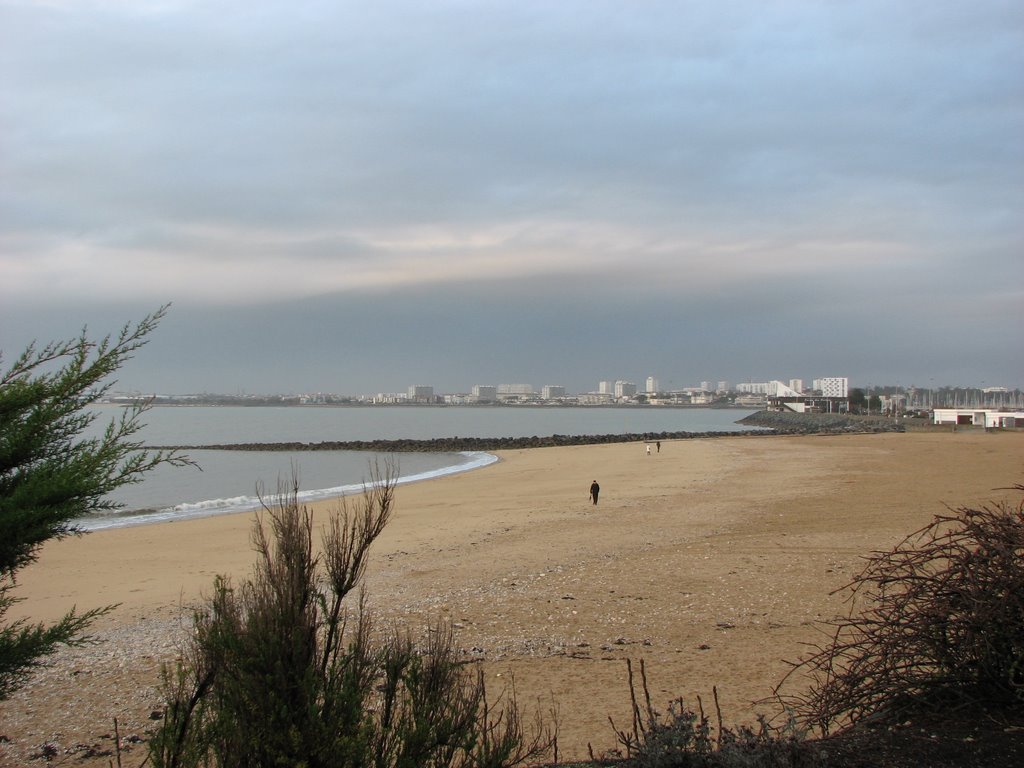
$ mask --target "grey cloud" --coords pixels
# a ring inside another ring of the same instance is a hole
[[[94,273],[126,253],[173,270],[192,269],[197,287],[236,267],[267,288],[280,329],[295,329],[303,316],[310,348],[304,367],[318,367],[316,348],[335,338],[307,328],[359,328],[358,339],[380,337],[389,354],[358,345],[359,357],[390,371],[407,362],[426,374],[449,357],[469,372],[476,358],[507,371],[529,363],[495,351],[567,326],[561,354],[533,345],[534,369],[570,358],[580,371],[606,353],[628,368],[665,352],[685,360],[729,346],[748,363],[799,355],[779,338],[802,339],[803,354],[841,357],[843,350],[896,367],[912,358],[906,338],[982,336],[974,366],[1008,339],[998,320],[1014,310],[1003,286],[1020,281],[1024,97],[1024,11],[1018,2],[877,3],[322,3],[4,4],[0,10],[0,173],[0,265],[72,264]],[[371,270],[415,283],[396,294],[341,294],[339,286]],[[253,326],[274,338],[258,310],[239,307],[223,338],[238,340]],[[115,290],[159,302],[160,278],[133,284],[124,273]],[[862,344],[850,325],[879,334],[908,329],[884,345]],[[220,363],[211,351],[201,365],[229,380],[236,358]],[[210,300],[184,287],[170,298],[190,306]],[[437,319],[437,337],[420,327],[417,310]],[[489,318],[474,332],[458,309]],[[644,334],[650,327],[684,329],[683,337]],[[361,316],[384,303],[389,313],[372,323]],[[46,296],[36,296],[37,317],[53,310]],[[316,313],[284,301],[306,295]],[[464,354],[444,336],[467,340]],[[742,374],[723,360],[724,378]],[[249,355],[260,344],[236,342]]]
[[[622,13],[576,30],[578,9],[548,17],[529,4],[520,12],[499,5],[429,14],[406,9],[386,19],[350,19],[343,13],[312,28],[300,17],[216,10],[200,22],[137,19],[130,28],[96,22],[68,33],[84,40],[89,56],[64,75],[101,83],[103,97],[70,113],[75,123],[119,134],[119,115],[134,132],[121,152],[135,150],[173,197],[189,198],[174,182],[188,182],[197,171],[213,192],[236,186],[234,198],[250,184],[260,192],[345,192],[348,177],[378,203],[389,189],[398,206],[422,195],[394,194],[396,176],[452,178],[443,190],[458,197],[503,179],[554,182],[563,174],[684,192],[700,195],[746,187],[758,194],[789,168],[805,173],[827,160],[843,161],[844,133],[859,153],[857,163],[904,168],[911,136],[900,137],[899,111],[876,111],[895,99],[917,105],[928,87],[911,72],[894,71],[872,61],[870,44],[855,48],[853,59],[828,51],[833,39],[826,14],[808,29],[789,30],[786,14],[745,13],[735,29],[703,22],[694,33],[685,14],[619,26]],[[695,59],[689,54],[688,34],[708,33],[718,50]],[[905,40],[892,34],[881,54],[891,57]],[[700,183],[679,184],[678,173],[696,173]],[[858,106],[869,95],[875,109],[868,118]],[[831,140],[839,151],[820,156]],[[885,126],[896,127],[893,137],[879,134]],[[291,199],[286,193],[277,203],[287,209]],[[950,75],[951,60],[937,74]],[[376,45],[355,42],[364,35]]]

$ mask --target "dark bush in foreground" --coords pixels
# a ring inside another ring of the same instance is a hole
[[[164,722],[150,742],[150,755],[156,768],[179,766],[409,767],[428,766],[497,768],[516,764],[542,752],[552,740],[540,723],[527,738],[514,698],[505,699],[495,710],[489,705],[481,675],[459,663],[450,628],[439,624],[420,642],[397,630],[378,642],[362,600],[354,610],[344,601],[361,581],[369,548],[390,518],[396,475],[391,471],[365,489],[362,506],[354,515],[343,505],[323,534],[323,554],[313,555],[311,513],[297,502],[297,485],[279,494],[278,501],[265,508],[253,527],[253,542],[258,558],[253,577],[236,588],[218,578],[213,596],[195,616],[195,634],[177,671],[164,671],[167,700]]]
[[[849,615],[832,622],[832,641],[816,647],[809,657],[794,665],[794,670],[808,673],[812,681],[808,692],[784,698],[805,721],[827,734],[831,728],[870,718],[890,719],[904,712],[982,704],[986,707],[1019,708],[1024,705],[1024,505],[1002,502],[975,509],[962,507],[935,518],[932,523],[911,535],[890,552],[873,554],[864,570],[849,585],[851,608]]]
[[[126,410],[100,433],[91,428],[99,416],[91,406],[102,400],[114,383],[112,377],[142,347],[167,311],[166,305],[134,326],[125,325],[119,335],[91,341],[84,329],[78,338],[37,347],[33,342],[0,375],[0,701],[11,695],[62,646],[74,647],[91,643],[95,639],[87,633],[94,620],[111,610],[111,606],[79,612],[74,608],[53,624],[36,623],[24,618],[7,620],[7,613],[23,599],[16,596],[17,573],[38,560],[43,544],[83,533],[73,521],[120,506],[108,496],[122,486],[138,483],[145,474],[161,464],[181,466],[192,462],[172,451],[146,451],[137,438],[147,403]]]
[[[730,728],[723,724],[715,690],[716,726],[712,725],[699,699],[697,712],[687,708],[681,698],[671,702],[666,713],[659,712],[652,706],[643,661],[640,665],[640,702],[631,662],[627,662],[633,718],[631,728],[621,730],[612,723],[620,747],[602,760],[594,760],[595,764],[626,766],[633,768],[813,768],[818,765],[816,752],[791,721],[782,729],[772,727],[766,720],[760,719],[757,729],[744,726]]]
[[[787,725],[780,730],[760,719],[758,729],[723,727],[719,713],[714,727],[700,705],[692,712],[678,699],[662,714],[652,708],[641,664],[642,706],[630,671],[633,717],[632,729],[615,731],[621,748],[593,763],[641,768],[784,768],[810,768],[814,766],[1017,765],[1024,748],[1015,734],[1024,715],[1024,503],[998,502],[976,508],[958,507],[906,538],[891,551],[869,556],[865,569],[844,589],[850,591],[850,613],[831,622],[830,641],[815,647],[776,688],[776,699],[787,713]],[[797,682],[808,687],[797,694],[781,695],[782,685]],[[826,740],[806,738],[811,729],[827,736],[834,728],[840,731]],[[858,726],[888,724],[881,732]]]

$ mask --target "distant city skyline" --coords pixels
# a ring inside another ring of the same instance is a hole
[[[1024,222],[1024,3],[950,0],[916,3],[735,0],[723,3],[418,3],[294,3],[166,0],[155,2],[0,2],[0,347],[8,363],[30,342],[112,332],[170,301],[173,306],[148,345],[118,373],[123,389],[176,392],[400,391],[418,380],[450,392],[482,383],[527,381],[586,392],[601,380],[644,382],[654,373],[663,387],[837,374],[860,384],[1019,386],[1024,380]]]
[[[214,396],[294,397],[319,395],[337,397],[371,398],[385,396],[412,399],[440,396],[470,396],[486,400],[498,400],[505,397],[525,396],[546,399],[592,394],[606,394],[616,397],[644,396],[653,392],[624,379],[598,381],[595,387],[577,390],[554,384],[535,385],[526,383],[475,384],[470,386],[447,389],[421,383],[393,389],[372,388],[365,391],[345,391],[324,389],[219,391],[212,390],[177,392],[159,388],[148,390],[115,388],[111,393],[116,396],[144,397],[151,396],[184,397],[205,395]],[[902,393],[955,390],[979,392],[992,395],[1023,393],[1024,387],[1014,386],[964,386],[937,384],[931,387],[918,387],[886,382],[858,384],[843,377],[821,377],[844,380],[843,389],[825,388],[824,393],[831,396],[843,396],[854,389],[867,391],[898,390]],[[789,379],[789,384],[778,379],[763,379],[749,382],[706,381],[653,391],[657,394],[678,394],[686,392],[776,394],[774,384],[789,386],[802,380]],[[823,391],[821,387],[808,386],[793,389],[799,392]],[[615,384],[634,385],[624,390]]]
[[[101,402],[116,404],[148,402],[152,405],[283,405],[316,406],[322,405],[393,406],[425,405],[519,407],[523,406],[632,407],[643,405],[657,407],[735,407],[756,409],[770,407],[773,400],[815,408],[847,408],[861,402],[866,410],[890,414],[901,412],[951,408],[968,409],[990,409],[994,412],[1012,412],[1024,408],[1024,390],[999,387],[983,389],[965,388],[907,389],[886,385],[868,388],[850,387],[846,379],[834,378],[829,381],[816,382],[813,388],[796,391],[779,381],[738,385],[736,390],[691,387],[670,392],[643,393],[617,387],[611,392],[601,386],[598,391],[571,393],[558,386],[546,385],[538,392],[526,384],[503,387],[476,385],[468,392],[436,392],[429,385],[411,385],[406,392],[349,393],[320,392],[263,394],[195,393],[188,394],[108,392]]]

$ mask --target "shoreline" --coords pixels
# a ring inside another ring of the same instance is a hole
[[[383,626],[405,625],[415,634],[440,617],[452,622],[466,660],[479,662],[495,695],[512,679],[526,714],[556,702],[560,711],[560,756],[585,756],[589,742],[597,753],[615,746],[608,717],[621,726],[631,721],[624,660],[645,660],[654,704],[661,710],[678,695],[690,706],[717,686],[726,722],[751,722],[758,708],[751,703],[768,696],[806,644],[820,638],[815,624],[845,609],[839,589],[858,571],[864,554],[888,548],[951,506],[981,504],[995,499],[1021,477],[1024,432],[964,431],[802,436],[669,441],[650,457],[634,443],[509,450],[489,467],[398,488],[394,518],[373,548],[366,583],[370,604]],[[50,622],[71,608],[121,603],[95,626],[101,645],[58,653],[56,663],[0,707],[0,722],[10,743],[0,743],[0,765],[20,765],[34,746],[52,740],[66,746],[102,744],[116,716],[123,734],[144,735],[161,700],[156,689],[161,663],[173,660],[187,626],[188,608],[210,591],[216,573],[238,580],[250,572],[249,512],[105,531],[45,545],[40,561],[20,574],[13,617]],[[600,505],[591,505],[586,494],[593,478],[602,483]],[[337,502],[312,503],[318,526]],[[109,757],[75,764],[106,767]]]
[[[111,400],[98,402],[95,406],[112,407],[130,407],[138,403],[151,402],[150,408],[201,407],[215,407],[356,408],[534,408],[542,409],[563,408],[607,409],[611,408],[626,409],[654,408],[667,409],[707,409],[751,411],[757,406],[728,404],[650,403],[587,403],[554,401],[526,402],[430,403],[424,402],[373,402],[351,401],[302,403],[287,399],[282,396],[256,396],[255,401],[226,396],[222,399],[213,399],[202,401],[187,401],[188,395],[149,395],[115,401]]]
[[[761,411],[736,421],[739,429],[707,431],[669,431],[603,434],[554,434],[543,437],[453,437],[422,439],[403,438],[370,440],[303,442],[260,442],[147,446],[148,450],[181,451],[279,452],[296,453],[338,451],[392,455],[407,453],[455,454],[479,457],[473,461],[399,479],[402,485],[480,468],[498,460],[493,453],[507,450],[629,443],[659,444],[665,442],[732,437],[766,437],[797,434],[810,435],[868,433],[904,431],[903,423],[895,420],[822,414],[781,414]],[[90,531],[259,510],[263,503],[256,496],[238,496],[229,498],[214,498],[157,508],[147,507],[135,508],[75,521],[81,530]],[[359,493],[364,487],[362,483],[301,490],[300,499],[303,503],[334,499]]]
[[[259,510],[263,504],[258,496],[240,496],[228,498],[207,499],[194,502],[183,502],[160,508],[125,508],[112,512],[87,518],[76,519],[74,523],[81,531],[88,532],[171,522],[182,522],[216,516],[249,513]],[[462,463],[445,465],[441,468],[401,477],[396,481],[399,486],[432,480],[479,469],[500,460],[491,453],[464,451],[458,453],[469,460]],[[307,504],[336,500],[361,493],[366,485],[362,482],[322,488],[301,489],[299,495],[300,502]],[[264,500],[272,502],[277,495],[269,492]]]

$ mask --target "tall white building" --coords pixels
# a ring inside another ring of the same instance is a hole
[[[656,393],[660,391],[658,379],[653,376],[648,376],[646,380],[646,387],[645,392],[651,394]]]
[[[566,396],[566,390],[564,386],[556,385],[544,385],[542,388],[541,395],[542,399],[549,400]]]
[[[424,385],[411,385],[408,389],[408,399],[415,401],[428,401],[433,399],[434,392],[432,386]]]
[[[497,387],[489,385],[474,385],[472,388],[471,393],[474,399],[478,402],[494,402],[497,398]]]
[[[802,393],[804,389],[804,383],[803,379],[790,379],[789,383],[789,387],[799,393]]]
[[[848,377],[825,377],[813,380],[813,388],[821,392],[822,396],[826,397],[845,398],[849,396],[848,391]]]
[[[614,393],[614,386],[613,382],[604,380],[598,383],[598,393],[603,394],[608,394],[610,395]]]
[[[637,386],[635,383],[621,380],[615,381],[614,390],[615,398],[620,398],[631,397],[637,393]]]

